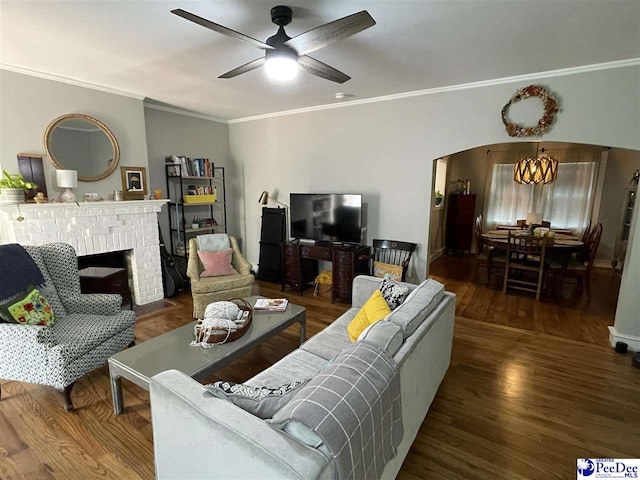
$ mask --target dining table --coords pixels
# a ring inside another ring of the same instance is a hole
[[[561,233],[555,233],[553,243],[546,244],[546,249],[560,253],[571,253],[580,251],[584,247],[584,243],[577,236]],[[516,235],[518,234],[527,235],[530,233],[526,230],[517,231],[511,230],[492,230],[482,233],[481,236],[485,244],[501,250],[507,250],[509,232]]]

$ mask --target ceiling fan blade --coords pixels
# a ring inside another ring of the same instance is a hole
[[[232,78],[258,68],[262,66],[265,62],[265,58],[261,57],[225,73],[217,78],[223,78],[225,79]]]
[[[307,72],[322,78],[338,83],[343,83],[350,79],[351,77],[324,63],[306,55],[303,55],[298,58],[299,65]]]
[[[299,35],[285,42],[285,45],[293,49],[300,55],[307,54],[326,46],[353,35],[376,24],[375,21],[365,9],[363,11],[347,16],[315,28]]]
[[[171,13],[191,21],[216,32],[227,36],[235,38],[250,44],[258,48],[267,50],[274,49],[270,45],[248,36],[223,26],[196,15],[181,9],[176,9],[171,11]]]

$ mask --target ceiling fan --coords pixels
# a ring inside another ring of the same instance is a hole
[[[277,33],[263,42],[181,9],[171,10],[172,13],[219,33],[245,42],[265,51],[265,55],[223,74],[219,78],[232,78],[260,67],[264,65],[267,75],[271,78],[277,80],[292,80],[297,74],[299,66],[309,73],[341,84],[352,78],[340,71],[307,55],[312,52],[353,35],[376,24],[374,20],[366,10],[347,16],[315,28],[292,38],[287,35],[283,28],[292,21],[292,9],[286,6],[276,6],[271,9],[271,21],[279,27]]]

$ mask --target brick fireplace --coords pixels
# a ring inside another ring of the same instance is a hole
[[[163,299],[162,276],[160,258],[157,216],[166,200],[143,200],[141,201],[126,201],[82,202],[78,204],[27,204],[15,205],[0,205],[0,243],[17,243],[25,245],[40,245],[52,242],[63,242],[72,245],[80,257],[120,251],[128,251],[128,264],[133,297],[136,304],[142,305]],[[19,221],[19,216],[25,219]]]

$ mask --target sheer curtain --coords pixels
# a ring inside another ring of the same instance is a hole
[[[557,180],[549,185],[520,185],[513,180],[514,164],[526,154],[534,155],[536,151],[504,152],[488,152],[488,171],[485,189],[485,229],[492,229],[499,224],[515,224],[517,219],[525,219],[528,212],[537,212],[542,214],[544,220],[550,222],[553,228],[568,228],[579,234],[583,231],[591,218],[596,187],[600,153],[599,149],[565,149],[561,150],[548,150],[544,152],[559,162]]]
[[[540,186],[541,194],[538,199],[536,211],[542,213],[545,220],[550,221],[553,227],[573,229],[576,233],[583,231],[591,218],[596,188],[600,152],[593,149],[582,149],[578,150],[551,150],[547,152],[552,158],[559,160],[557,180],[551,184]]]
[[[515,224],[516,220],[526,218],[527,213],[531,211],[534,200],[534,186],[517,184],[513,179],[515,162],[525,155],[533,155],[536,151],[502,152],[490,152],[488,154],[488,169],[485,190],[485,229],[493,229],[499,224]]]

